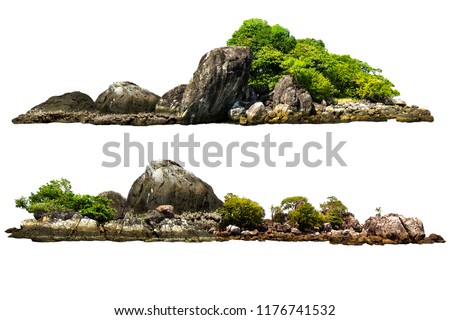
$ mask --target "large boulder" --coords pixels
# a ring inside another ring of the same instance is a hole
[[[274,88],[272,100],[274,105],[285,104],[294,107],[297,111],[301,111],[307,116],[312,113],[314,108],[313,103],[312,97],[306,90],[295,83],[293,77],[290,75],[285,75],[278,81]]]
[[[126,200],[120,193],[113,191],[107,191],[99,194],[99,196],[104,197],[111,200],[110,206],[116,210],[114,219],[122,219],[124,216],[124,208]]]
[[[131,82],[115,82],[110,85],[108,89],[99,95],[95,102],[95,107],[97,111],[101,113],[114,114],[145,113],[154,112],[156,104],[160,100],[159,96]]]
[[[78,91],[73,92],[69,92],[59,96],[53,96],[44,102],[32,108],[30,111],[41,111],[48,112],[61,111],[65,112],[88,111],[94,111],[94,101],[88,95]]]
[[[418,218],[405,218],[404,216],[397,214],[388,214],[380,217],[378,216],[368,218],[362,228],[367,231],[368,235],[380,236],[380,237],[391,240],[397,243],[405,243],[416,242],[423,239],[425,236],[423,224]]]
[[[163,160],[159,161],[152,161],[147,167],[145,171],[133,184],[129,192],[126,205],[126,211],[132,210],[135,214],[145,213],[150,210],[154,210],[161,205],[170,205],[174,207],[174,213],[191,212],[215,211],[223,203],[217,197],[211,187],[193,174],[187,171],[175,162],[168,160]]]
[[[195,72],[192,79],[184,92],[180,110],[180,122],[186,124],[209,123],[226,121],[228,111],[235,102],[242,99],[248,79],[252,57],[250,48],[246,47],[234,46],[236,47],[227,47],[217,48],[204,55],[201,59],[198,68]]]
[[[269,111],[267,107],[261,102],[255,102],[246,112],[247,120],[249,124],[260,124],[265,123],[268,117],[268,113]]]
[[[354,214],[350,213],[347,213],[341,226],[341,229],[352,229],[357,232],[361,232],[362,231],[362,227],[359,221],[355,218]]]

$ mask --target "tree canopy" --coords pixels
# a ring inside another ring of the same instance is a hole
[[[400,94],[394,87],[393,83],[383,76],[381,69],[371,67],[368,63],[353,58],[349,55],[339,55],[328,52],[323,41],[310,38],[302,39],[297,39],[290,34],[289,30],[279,25],[270,26],[265,20],[254,18],[244,21],[240,28],[233,33],[231,38],[227,42],[228,46],[247,46],[252,49],[253,59],[250,74],[249,84],[258,87],[267,86],[271,91],[282,75],[291,74],[297,82],[308,90],[315,101],[320,101],[324,99],[341,98],[367,99],[374,101],[381,101],[387,97],[393,97]]]

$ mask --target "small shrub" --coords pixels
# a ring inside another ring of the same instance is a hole
[[[324,216],[320,213],[307,201],[300,204],[293,210],[288,213],[288,218],[292,224],[296,225],[300,231],[309,231],[316,227],[321,228],[325,220]]]
[[[322,213],[325,217],[325,220],[334,226],[341,226],[344,220],[348,213],[347,207],[339,200],[333,196],[329,196],[325,202],[320,205]]]
[[[236,225],[242,229],[246,229],[250,230],[255,228],[259,226],[262,222],[264,215],[264,209],[257,203],[249,199],[239,197],[229,192],[225,197],[223,205],[216,211],[222,215],[221,223],[221,227],[225,227],[229,225]]]
[[[24,209],[38,217],[43,214],[58,211],[67,211],[74,210],[85,216],[98,221],[103,222],[114,219],[115,208],[110,207],[111,200],[104,197],[88,195],[84,195],[74,194],[71,189],[71,183],[66,179],[63,178],[59,180],[52,180],[48,183],[40,187],[36,193],[31,193],[28,198],[22,197],[15,200],[16,207]]]
[[[287,214],[283,212],[283,209],[279,206],[272,206],[271,209],[271,218],[273,222],[280,223],[285,223],[287,219]]]

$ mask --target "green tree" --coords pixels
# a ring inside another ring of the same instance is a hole
[[[272,216],[277,218],[282,217],[286,217],[290,222],[293,226],[297,227],[302,231],[309,231],[316,227],[322,227],[325,220],[323,215],[316,210],[309,202],[307,198],[303,196],[294,196],[283,199],[281,202],[281,205],[276,207],[271,207],[276,209],[273,212]],[[281,222],[276,220],[272,218],[273,222]]]
[[[326,201],[320,204],[321,212],[325,216],[325,220],[334,226],[341,226],[344,220],[348,213],[347,207],[338,199],[334,196],[329,196]]]
[[[67,179],[63,178],[59,180],[52,180],[46,184],[40,187],[36,193],[31,193],[28,198],[24,197],[15,200],[16,207],[24,209],[38,216],[47,213],[58,211],[74,210],[85,216],[102,222],[110,220],[114,218],[115,209],[110,206],[111,200],[103,197],[97,196],[73,194],[71,184]]]
[[[288,213],[288,218],[292,224],[296,225],[300,231],[309,231],[316,227],[321,228],[325,220],[322,214],[317,211],[313,206],[313,205],[308,202],[305,202],[299,205],[298,205],[296,209],[292,210]]]
[[[227,45],[249,46],[252,50],[253,58],[250,75],[249,84],[259,87],[268,87],[271,91],[276,83],[283,74],[291,74],[299,84],[309,91],[315,101],[334,98],[348,98],[367,99],[375,101],[382,101],[387,97],[392,97],[400,94],[390,81],[381,75],[381,69],[374,68],[365,62],[353,58],[348,55],[340,55],[329,53],[323,41],[310,38],[296,40],[287,29],[279,25],[270,26],[265,20],[255,18],[244,21],[241,27],[233,33],[232,37],[227,41]]]
[[[236,195],[229,193],[225,196],[223,205],[216,211],[222,215],[221,223],[221,227],[225,227],[229,225],[235,225],[241,228],[250,230],[255,228],[259,226],[262,222],[264,215],[264,210],[258,203],[251,200],[247,198],[241,198]]]

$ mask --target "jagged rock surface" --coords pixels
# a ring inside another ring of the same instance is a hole
[[[228,111],[235,102],[241,100],[247,83],[249,74],[252,57],[250,47],[229,47],[217,48],[209,52],[201,58],[198,68],[195,72],[193,77],[184,92],[180,110],[180,122],[186,124],[192,124],[218,122],[223,122],[227,120],[227,115]]]

